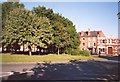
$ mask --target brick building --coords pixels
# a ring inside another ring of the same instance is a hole
[[[117,38],[110,36],[108,37],[98,37],[98,41],[97,39],[98,43],[97,41],[98,45],[97,44],[98,48],[97,46],[98,50],[98,54],[100,52],[101,55],[106,55],[104,54],[112,55],[110,54],[118,55],[119,53],[118,54],[120,47],[119,42],[120,40]]]
[[[102,54],[100,55],[109,54],[118,54],[118,40],[119,42],[118,38],[110,37],[105,37],[104,33],[101,31],[90,31],[90,29],[87,30],[89,31],[83,31],[79,32],[80,38],[80,44],[79,48],[82,50],[90,50],[91,52],[91,54]]]

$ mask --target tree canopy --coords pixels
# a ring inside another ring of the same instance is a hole
[[[46,8],[42,6],[43,7],[37,6],[39,7],[34,7],[32,11],[38,15],[39,16],[44,16],[48,18],[49,18],[50,22],[52,26],[53,32],[53,46],[54,46],[59,49],[60,49],[62,48],[64,53],[65,49],[69,49],[70,47],[70,49],[74,48],[72,49],[77,49],[80,43],[79,38],[79,36],[76,31],[75,27],[72,22],[68,19],[62,16],[57,13],[54,13],[52,9],[48,8],[47,10]],[[59,51],[58,52],[59,54]]]
[[[19,8],[18,8],[16,9],[15,9],[9,13],[9,15],[6,20],[5,27],[3,30],[3,42],[7,43],[6,44],[6,45],[11,44],[11,45],[15,43],[24,44],[28,46],[32,45],[33,44],[34,44],[41,47],[47,48],[47,45],[51,43],[52,37],[51,27],[49,21],[50,20],[45,17],[39,17],[35,14],[29,11]]]
[[[30,54],[31,54],[31,45],[36,45],[36,46],[48,49],[48,51],[52,51],[52,53],[64,53],[66,50],[71,49],[77,49],[80,43],[79,38],[79,36],[76,31],[75,27],[72,22],[68,19],[62,16],[58,13],[54,13],[52,9],[48,8],[48,10],[46,7],[42,7],[38,6],[39,7],[34,7],[32,11],[31,11],[24,9],[24,5],[23,5],[16,3],[17,5],[17,7],[10,9],[8,9],[8,12],[3,12],[7,14],[3,15],[5,16],[4,23],[4,27],[2,30],[2,43],[4,43],[4,46],[13,46],[16,44],[24,45],[28,46]],[[3,8],[5,9],[7,6]],[[10,2],[9,6],[11,4]]]
[[[3,3],[2,4],[2,26],[4,29],[4,25],[7,15],[9,15],[9,12],[16,8],[24,8],[24,5],[19,3],[20,2],[5,2]]]

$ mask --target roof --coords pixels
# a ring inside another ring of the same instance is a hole
[[[81,31],[83,32],[79,32],[80,36],[85,37],[97,37],[98,36],[100,32],[103,32],[101,31]]]

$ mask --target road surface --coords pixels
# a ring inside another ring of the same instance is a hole
[[[44,64],[38,63],[39,64],[35,63],[13,63],[9,64],[11,63],[5,64],[6,63],[2,64],[3,73],[4,72],[9,72],[13,71],[20,72],[27,70],[33,71],[34,72],[30,74],[28,73],[21,74],[17,73],[13,73],[15,74],[9,76],[7,79],[8,80],[119,80],[118,75],[119,77],[118,72],[119,72],[118,69],[119,69],[118,64],[120,64],[119,62],[115,61],[116,62],[112,61],[70,61],[72,62],[60,63],[48,63]]]

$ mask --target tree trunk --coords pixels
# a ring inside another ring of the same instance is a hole
[[[24,42],[23,44],[23,53],[24,51]]]
[[[59,47],[58,49],[58,56],[59,54]]]
[[[32,54],[32,53],[29,49],[29,56],[33,55]]]
[[[32,54],[32,50],[31,46],[28,46],[29,52],[29,56],[33,55]]]

